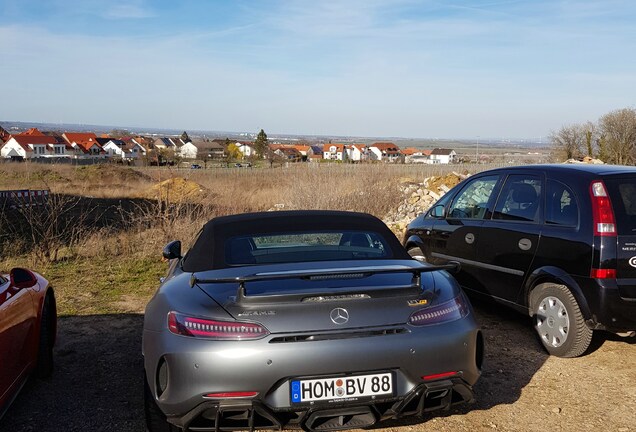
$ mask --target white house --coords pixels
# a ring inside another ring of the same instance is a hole
[[[352,144],[354,145],[347,146],[346,150],[347,154],[347,159],[354,161],[362,161],[368,159],[368,154],[369,150],[365,145],[361,144]]]
[[[235,146],[237,147],[238,151],[240,151],[244,158],[252,156],[255,152],[254,148],[250,145],[246,143],[238,142],[234,142]]]
[[[198,150],[196,146],[191,142],[186,142],[186,143],[178,147],[176,151],[182,158],[187,159],[196,159],[197,157]]]
[[[434,148],[430,155],[430,160],[434,163],[447,164],[455,162],[457,155],[455,151],[451,149]]]
[[[390,162],[394,162],[399,160],[402,158],[402,154],[398,146],[393,143],[389,142],[377,142],[370,146],[369,147],[369,159],[374,160]]]
[[[126,157],[134,159],[145,156],[147,152],[146,148],[139,142],[133,138],[130,142],[126,144],[125,148],[126,152]]]
[[[126,157],[125,146],[125,142],[121,140],[117,139],[111,139],[105,143],[102,147],[105,152],[107,157],[113,158],[118,157],[122,159]]]
[[[345,146],[344,144],[334,144],[331,143],[323,145],[323,159],[328,160],[345,160],[347,156]]]
[[[43,135],[39,136],[21,135],[14,135],[4,144],[0,150],[0,156],[4,158],[16,158],[29,159],[37,157],[42,157],[61,156],[65,154],[66,146],[58,143],[55,137]]]

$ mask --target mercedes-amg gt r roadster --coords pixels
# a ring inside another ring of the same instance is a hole
[[[313,432],[368,427],[383,419],[417,415],[473,400],[472,387],[479,378],[483,356],[483,339],[469,302],[449,272],[457,265],[433,266],[412,259],[383,221],[367,214],[332,211],[287,211],[233,215],[215,218],[204,225],[188,252],[182,255],[179,240],[166,245],[162,255],[171,261],[168,274],[146,308],[143,335],[146,421],[149,431],[216,431],[297,428]]]

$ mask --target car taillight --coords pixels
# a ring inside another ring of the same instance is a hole
[[[592,268],[591,271],[590,277],[592,278],[603,279],[616,279],[617,275],[616,269],[602,269]]]
[[[617,236],[615,219],[610,198],[603,182],[599,180],[591,183],[590,190],[592,205],[592,211],[594,227],[594,236]]]
[[[433,306],[418,310],[411,315],[408,320],[409,324],[416,326],[422,326],[442,323],[443,322],[453,321],[465,317],[468,313],[468,306],[467,302],[462,294],[451,300],[436,306]]]
[[[448,371],[450,372],[445,372],[441,373],[428,375],[420,377],[425,381],[430,381],[437,380],[454,377],[459,375],[459,372],[453,371]]]
[[[245,340],[258,339],[266,336],[270,333],[266,328],[259,324],[236,321],[226,321],[214,320],[191,317],[175,312],[168,313],[168,327],[171,332],[178,335],[209,339],[228,340]]]
[[[229,392],[209,393],[202,396],[205,398],[219,399],[242,398],[251,398],[257,396],[259,392],[253,391],[244,391],[242,392]]]

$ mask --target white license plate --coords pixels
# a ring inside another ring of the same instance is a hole
[[[302,403],[306,402],[357,399],[363,397],[384,396],[393,394],[393,377],[392,373],[375,374],[324,378],[320,379],[292,380],[290,384],[291,399],[292,403]]]

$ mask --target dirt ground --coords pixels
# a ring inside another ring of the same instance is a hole
[[[476,403],[417,419],[383,422],[375,428],[393,432],[462,431],[530,431],[539,430],[562,431],[636,431],[636,338],[626,339],[603,333],[596,334],[591,352],[579,359],[560,359],[546,356],[534,335],[530,319],[487,303],[475,302],[475,308],[486,338],[486,359],[482,377],[475,387]],[[59,324],[59,337],[55,352],[56,370],[49,381],[30,380],[0,423],[0,431],[13,432],[36,431],[143,431],[141,332],[143,318],[140,314],[61,317]]]

